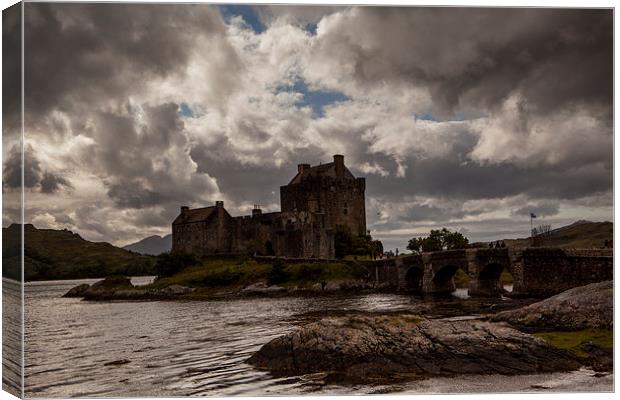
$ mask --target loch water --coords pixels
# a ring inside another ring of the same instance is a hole
[[[328,394],[521,392],[556,391],[613,391],[613,374],[595,378],[593,371],[585,369],[568,373],[543,374],[520,376],[464,376],[448,378],[432,378],[396,384],[359,385],[326,383],[317,375],[276,378],[244,362],[265,343],[294,329],[298,325],[330,314],[360,311],[391,312],[400,310],[435,318],[473,318],[482,313],[523,304],[509,299],[479,300],[468,298],[464,290],[457,291],[452,297],[432,300],[408,295],[390,294],[336,295],[309,297],[256,298],[219,301],[90,302],[75,298],[62,298],[63,293],[79,283],[92,283],[97,280],[73,280],[25,283],[25,393],[27,397],[113,397],[275,395]],[[133,278],[133,284],[146,284],[152,277]],[[3,281],[3,296],[10,285]]]

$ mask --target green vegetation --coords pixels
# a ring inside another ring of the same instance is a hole
[[[511,275],[508,271],[504,270],[501,274],[499,279],[501,284],[504,285],[513,284],[514,282],[512,274]]]
[[[96,243],[84,240],[79,235],[67,230],[38,229],[27,223],[24,227],[25,240],[24,259],[25,273],[25,281],[63,279],[98,278],[113,275],[146,275],[153,274],[154,258],[137,254],[116,247],[108,243]],[[21,276],[20,265],[20,225],[15,224],[3,229],[3,276],[19,280]]]
[[[455,286],[458,288],[466,288],[468,287],[470,278],[469,277],[463,270],[459,268],[456,272],[453,279],[454,279]]]
[[[461,249],[469,247],[469,240],[462,234],[455,231],[451,231],[446,228],[442,228],[441,230],[431,230],[428,237],[413,238],[408,241],[407,249],[416,252],[428,252],[446,250]]]
[[[238,288],[260,282],[264,282],[270,285],[293,286],[307,287],[317,283],[324,283],[332,280],[365,279],[367,272],[364,267],[337,263],[302,263],[286,264],[281,260],[276,260],[272,263],[259,262],[250,258],[240,258],[236,259],[206,259],[198,264],[184,268],[174,275],[166,277],[160,277],[145,289],[160,289],[174,284],[198,288]]]
[[[334,238],[335,255],[337,259],[342,259],[346,257],[358,257],[359,260],[363,257],[370,259],[383,253],[383,246],[381,241],[377,240],[373,240],[370,234],[357,236],[352,234],[350,230],[347,226],[338,226],[335,231]]]
[[[609,330],[588,329],[579,331],[567,332],[558,331],[554,332],[535,333],[534,335],[543,339],[555,347],[571,351],[579,356],[587,356],[587,354],[580,346],[587,343],[591,343],[606,349],[613,349],[613,331]]]

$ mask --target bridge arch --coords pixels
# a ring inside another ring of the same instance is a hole
[[[506,270],[510,272],[510,270],[506,264],[492,260],[489,260],[488,262],[482,265],[474,279],[470,282],[469,291],[469,295],[492,297],[501,296],[505,291],[500,279],[503,271]]]
[[[488,280],[499,280],[501,274],[505,267],[501,264],[495,262],[491,262],[491,263],[484,265],[479,274],[479,279]]]
[[[457,289],[453,279],[458,270],[460,269],[467,273],[467,269],[457,264],[447,264],[438,267],[433,274],[430,284],[430,287],[425,290],[429,293],[438,294],[448,294],[453,292]]]
[[[424,278],[424,271],[423,267],[419,266],[410,266],[406,271],[405,275],[404,290],[412,292],[421,292],[423,288]]]

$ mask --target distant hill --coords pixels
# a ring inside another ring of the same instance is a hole
[[[129,250],[138,253],[148,255],[153,255],[155,256],[170,251],[172,247],[172,235],[170,234],[163,237],[158,235],[150,236],[139,241],[123,247],[123,249]]]
[[[103,242],[92,242],[85,240],[77,234],[67,230],[38,229],[30,224],[25,224],[24,229],[25,238],[24,261],[25,269],[24,273],[26,281],[39,280],[97,278],[115,274],[136,275],[144,275],[153,274],[154,261],[152,257],[136,254]],[[20,251],[20,225],[13,224],[7,228],[3,228],[3,276],[19,279],[20,275],[19,255]]]
[[[548,235],[542,241],[541,246],[569,248],[602,248],[606,240],[613,240],[613,222],[594,222],[581,220],[566,226],[551,230]],[[506,239],[504,241],[508,247],[524,247],[530,245],[530,238],[522,238],[520,239]]]

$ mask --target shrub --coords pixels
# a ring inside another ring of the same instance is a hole
[[[272,268],[268,275],[268,281],[270,285],[275,285],[280,284],[287,281],[290,277],[289,273],[285,269],[286,265],[281,259],[275,259],[272,265]]]

